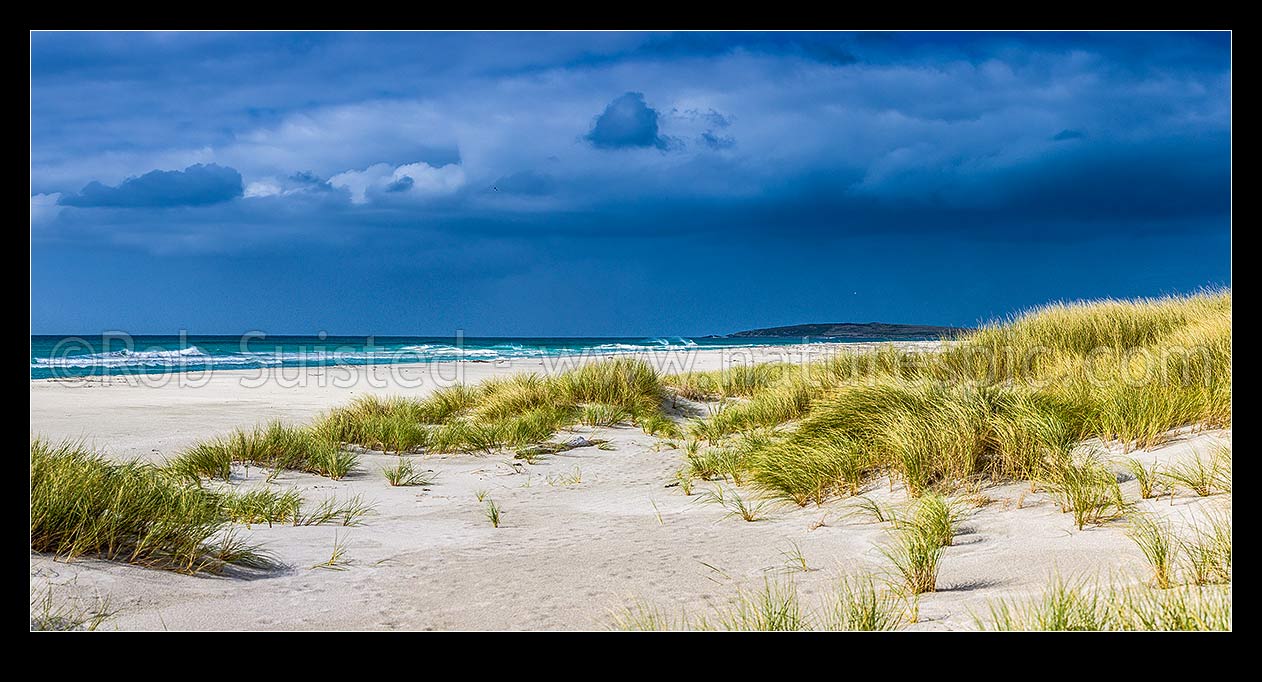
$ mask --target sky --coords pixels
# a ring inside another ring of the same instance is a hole
[[[545,336],[699,335],[809,322],[890,322],[968,326],[1055,300],[1162,295],[1230,285],[1231,65],[1228,33],[230,33],[31,33],[31,324],[33,333],[288,333]]]

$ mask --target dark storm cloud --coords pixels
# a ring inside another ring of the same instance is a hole
[[[1028,302],[1027,271],[1045,278],[1038,293],[1128,295],[1222,281],[1230,278],[1231,37],[1224,33],[495,33],[153,33],[35,33],[31,37],[31,170],[33,263],[54,263],[74,249],[85,280],[120,272],[160,279],[170,257],[207,273],[204,300],[217,300],[219,281],[255,282],[261,273],[242,258],[290,257],[295,289],[326,286],[309,264],[315,256],[392,264],[373,275],[422,296],[454,325],[472,304],[492,316],[496,292],[507,290],[524,300],[556,300],[544,283],[597,272],[609,296],[638,292],[605,329],[630,331],[667,313],[634,307],[637,300],[707,300],[706,277],[676,273],[669,264],[740,260],[750,287],[810,318],[836,300],[827,287],[859,268],[885,305],[901,305],[913,317],[927,295],[959,313],[942,322],[968,322],[987,263],[1002,263],[989,285],[1012,305]],[[469,291],[492,292],[482,300],[445,287],[427,259],[466,264]],[[294,320],[339,314],[356,331],[375,331],[358,306],[296,309]],[[32,300],[41,311],[83,311],[70,288],[59,298],[37,287]],[[1124,261],[1101,267],[1088,242],[1109,242]],[[702,332],[739,326],[704,322],[723,302],[711,299],[695,311]],[[135,306],[100,306],[101,319]],[[532,258],[483,260],[488,251]],[[504,314],[526,319],[525,305]]]
[[[654,148],[665,150],[669,147],[669,142],[659,134],[659,113],[646,104],[644,95],[639,92],[627,92],[613,100],[595,120],[591,129],[586,138],[593,146],[603,149],[638,148]]]
[[[213,164],[197,164],[180,171],[154,170],[137,177],[128,178],[113,188],[94,181],[85,186],[79,193],[63,196],[60,201],[61,205],[79,207],[126,207],[130,208],[184,206],[204,206],[228,201],[241,196],[243,191],[241,174],[234,169]]]

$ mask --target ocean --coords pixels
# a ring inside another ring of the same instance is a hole
[[[797,338],[781,339],[654,337],[650,338],[554,337],[456,337],[344,336],[64,336],[32,335],[31,340],[31,379],[101,375],[158,374],[212,370],[439,362],[461,360],[493,362],[502,359],[574,355],[602,355],[714,348],[733,349],[819,342]],[[847,341],[881,341],[886,339],[855,339]]]

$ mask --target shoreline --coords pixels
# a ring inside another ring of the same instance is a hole
[[[503,363],[448,362],[444,363],[406,363],[388,366],[350,366],[216,371],[200,378],[183,374],[89,377],[69,379],[32,379],[30,387],[30,433],[55,440],[83,440],[113,457],[159,461],[197,441],[275,419],[303,424],[327,409],[343,405],[362,395],[423,397],[436,389],[456,383],[474,384],[495,377],[549,370],[545,358],[525,358]],[[740,363],[817,361],[840,351],[858,353],[883,345],[929,349],[938,347],[940,342],[882,342],[869,344],[830,344],[832,353],[822,354],[818,345],[747,348],[740,353],[709,349],[680,352],[685,356],[657,357],[665,368],[686,371],[709,371]],[[604,360],[602,356],[583,358],[582,363]]]

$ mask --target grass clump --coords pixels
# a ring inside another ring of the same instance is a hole
[[[347,556],[347,545],[346,541],[335,534],[333,546],[329,559],[323,562],[317,563],[310,568],[315,569],[321,569],[341,571],[347,570],[350,560]]]
[[[30,536],[32,550],[67,560],[88,556],[186,572],[219,571],[229,564],[254,567],[266,564],[265,557],[255,548],[226,535],[230,521],[223,507],[223,497],[153,466],[135,463],[115,464],[69,440],[56,446],[36,437],[31,443]]]
[[[880,589],[870,576],[844,577],[838,581],[836,590],[826,604],[821,620],[819,629],[838,631],[887,631],[897,629],[903,621],[902,601],[896,593],[888,589]]]
[[[305,526],[338,524],[344,526],[355,526],[362,525],[365,517],[373,513],[374,505],[363,500],[361,496],[357,495],[349,499],[339,503],[336,497],[328,497],[308,513],[299,513],[294,520],[294,526]]]
[[[1141,499],[1151,499],[1159,496],[1164,489],[1163,481],[1159,467],[1156,463],[1146,466],[1139,460],[1128,458],[1123,462],[1129,472],[1138,484]]]
[[[412,461],[406,458],[401,458],[394,466],[385,468],[383,472],[390,485],[397,487],[428,486],[433,484],[433,471],[417,471]]]
[[[673,438],[678,439],[683,438],[683,432],[677,423],[663,414],[653,413],[641,418],[638,423],[645,434],[665,438]]]
[[[919,498],[911,523],[922,526],[925,534],[944,547],[953,545],[961,512],[958,507],[949,502],[946,498],[937,493],[928,493]]]
[[[276,471],[293,470],[316,474],[334,479],[344,478],[358,462],[358,455],[342,450],[337,442],[331,439],[326,428],[308,428],[294,427],[275,421],[263,426],[248,430],[237,430],[222,438],[200,442],[173,458],[165,467],[171,472],[192,480],[207,478],[229,480],[232,464],[250,465],[271,468]]]
[[[623,408],[618,406],[599,403],[585,404],[579,410],[578,422],[584,425],[594,427],[612,426],[630,419],[632,415]]]
[[[233,522],[247,525],[266,523],[269,527],[276,523],[292,522],[298,518],[303,501],[301,495],[295,490],[280,492],[269,489],[258,489],[242,493],[230,492],[222,494],[221,506],[227,518]]]
[[[617,629],[643,631],[689,630],[764,631],[863,631],[896,629],[904,622],[900,599],[895,593],[877,586],[871,577],[859,577],[844,577],[838,580],[833,591],[825,596],[818,608],[810,609],[803,602],[796,584],[791,580],[775,581],[765,578],[760,589],[752,590],[740,589],[729,605],[715,608],[711,616],[690,618],[682,612],[678,618],[668,617],[662,610],[641,600],[614,616],[614,625]]]
[[[388,452],[467,453],[490,453],[506,448],[520,448],[545,442],[562,429],[578,424],[605,426],[631,421],[644,425],[647,432],[671,435],[679,430],[660,410],[664,393],[657,373],[642,359],[623,357],[584,365],[552,377],[531,373],[487,380],[475,386],[454,386],[441,389],[425,399],[366,396],[324,415],[314,428],[333,442],[355,444]]]
[[[1096,469],[1075,469],[1064,464],[1077,444],[1094,437],[1130,448],[1159,445],[1174,428],[1230,427],[1231,292],[1207,291],[1193,296],[1052,305],[976,330],[936,353],[915,353],[888,348],[866,353],[843,353],[824,361],[799,366],[765,365],[777,369],[745,369],[668,377],[662,382],[677,393],[711,402],[712,415],[691,425],[692,435],[713,444],[749,431],[777,429],[779,433],[745,452],[750,478],[760,487],[799,504],[857,492],[873,477],[887,474],[902,482],[912,496],[982,478],[1056,481],[1090,494],[1106,487]],[[1212,476],[1208,463],[1203,470],[1188,475],[1202,491]],[[1083,500],[1082,515],[1092,517],[1090,500]],[[1217,477],[1229,488],[1229,467]],[[1065,478],[1085,474],[1084,482]]]
[[[747,522],[757,522],[767,518],[765,513],[770,503],[766,500],[751,500],[743,497],[733,490],[725,490],[720,486],[716,485],[714,489],[706,491],[699,496],[700,501],[715,504],[727,510],[725,517],[738,517]]]
[[[1229,448],[1224,447],[1214,450],[1207,458],[1198,454],[1190,461],[1168,466],[1164,472],[1164,477],[1168,485],[1185,487],[1193,491],[1196,495],[1204,497],[1217,493],[1231,492],[1231,453]]]
[[[893,543],[881,548],[882,553],[889,559],[906,595],[913,596],[936,591],[938,570],[943,548],[952,545],[963,513],[960,506],[948,500],[937,492],[929,492],[916,499],[911,510],[900,515],[869,498],[862,498],[855,511],[871,515],[875,520],[892,522]]]
[[[1198,585],[1229,583],[1232,578],[1232,522],[1230,513],[1220,510],[1208,513],[1204,523],[1198,522],[1193,525],[1190,537],[1179,540],[1180,549],[1184,557],[1185,571],[1191,583]]]
[[[485,516],[494,529],[500,527],[503,512],[501,508],[492,500],[487,500],[487,503],[485,511]]]
[[[30,612],[30,631],[94,631],[117,614],[117,610],[112,608],[109,597],[96,597],[91,605],[84,606],[74,601],[55,599],[54,594],[54,586],[50,583],[46,589],[32,600]]]
[[[1174,572],[1179,545],[1175,539],[1168,523],[1148,515],[1138,515],[1132,520],[1129,535],[1140,549],[1152,570],[1154,584],[1161,589],[1169,589],[1175,582]]]
[[[1072,458],[1067,458],[1048,468],[1046,476],[1041,482],[1060,506],[1063,513],[1072,513],[1077,527],[1080,531],[1088,524],[1100,524],[1120,517],[1127,509],[1115,474],[1095,457],[1088,456],[1076,461]]]
[[[1231,631],[1231,592],[1229,588],[1209,587],[1193,587],[1162,590],[1145,587],[1117,587],[1093,588],[1078,584],[1067,584],[1058,578],[1038,597],[1026,600],[999,600],[991,602],[989,620],[976,619],[981,629],[1032,631]]]
[[[800,631],[810,629],[809,617],[802,605],[796,585],[790,582],[782,583],[764,579],[763,589],[752,592],[740,591],[733,605],[727,610],[719,614],[717,620],[721,629],[729,631]]]

